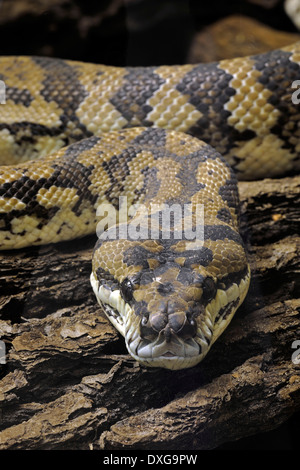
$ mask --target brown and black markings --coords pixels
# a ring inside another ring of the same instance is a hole
[[[109,100],[128,122],[128,127],[135,126],[148,126],[154,124],[147,120],[147,115],[152,111],[152,107],[147,102],[160,87],[165,82],[159,75],[155,73],[156,67],[137,67],[133,68],[129,67],[126,70],[126,74],[123,78],[123,84],[115,95]]]
[[[151,326],[152,331],[144,331],[145,336],[164,330],[166,341],[170,341],[174,332],[184,331],[191,344],[195,326],[192,320],[200,318],[207,302],[214,303],[214,319],[225,318],[229,321],[246,293],[250,281],[245,251],[237,229],[238,201],[235,177],[218,154],[209,153],[209,148],[195,139],[159,130],[132,130],[124,136],[123,147],[120,139],[116,150],[98,148],[98,139],[58,153],[59,160],[39,161],[33,172],[11,167],[7,174],[8,181],[2,185],[3,228],[11,228],[14,220],[22,216],[43,225],[46,210],[49,216],[48,222],[67,224],[63,217],[57,222],[56,198],[50,199],[57,188],[70,221],[70,233],[65,233],[70,239],[73,232],[82,236],[85,231],[76,232],[76,222],[89,223],[103,192],[104,202],[111,201],[116,205],[116,198],[130,189],[134,201],[150,199],[160,203],[204,203],[206,212],[203,245],[196,250],[190,250],[190,240],[176,240],[172,231],[168,240],[103,240],[98,242],[94,253],[95,271],[107,286],[118,286],[125,300],[136,302],[138,315],[143,318],[140,328]],[[300,152],[294,137],[299,137],[299,113],[291,103],[291,89],[287,89],[287,83],[299,78],[299,44],[274,53],[206,65],[128,69],[122,69],[41,58],[15,58],[2,75],[4,80],[9,79],[8,92],[12,114],[20,107],[31,112],[24,121],[1,120],[0,128],[4,149],[12,144],[13,152],[18,145],[39,143],[44,145],[47,137],[60,139],[59,145],[97,133],[101,127],[101,118],[109,115],[103,128],[114,129],[124,127],[161,125],[168,127],[172,121],[172,105],[175,104],[177,124],[173,126],[203,139],[228,157],[242,176],[267,176],[274,163],[273,159],[267,161],[268,154],[274,152],[280,170],[290,170]],[[34,242],[34,234],[26,239],[21,230],[29,225],[23,220],[10,240],[11,246],[19,236],[23,247]],[[212,318],[208,310],[203,331],[211,328]],[[257,164],[253,174],[248,167],[248,160]],[[160,120],[160,99],[163,103],[164,120]],[[39,105],[36,122],[30,118]],[[50,239],[38,237],[37,243],[47,243]],[[217,328],[217,336],[224,330],[224,325]],[[80,204],[86,200],[91,211]],[[196,362],[194,344],[192,365]],[[97,291],[100,279],[92,286]],[[184,367],[189,363],[184,361],[177,367]],[[118,302],[116,292],[111,301]],[[2,237],[4,249],[9,246]],[[136,286],[131,293],[130,282]],[[34,85],[27,79],[36,78]],[[78,198],[71,202],[72,195]]]
[[[255,64],[255,68],[262,74],[258,78],[258,82],[263,84],[266,88],[272,92],[268,100],[270,104],[280,111],[280,115],[276,124],[269,131],[279,137],[284,142],[283,147],[289,149],[295,154],[295,158],[299,159],[299,155],[296,149],[300,135],[300,130],[299,126],[300,118],[300,112],[299,107],[292,102],[291,95],[293,92],[292,83],[300,78],[300,64],[292,60],[293,53],[285,50],[276,50],[264,54],[253,56],[252,58]]]
[[[61,110],[60,119],[62,125],[52,130],[52,132],[63,133],[67,132],[70,138],[68,143],[86,138],[92,135],[80,121],[76,114],[76,110],[88,95],[88,93],[78,77],[75,69],[62,59],[51,59],[43,57],[32,57],[33,61],[44,70],[44,78],[42,82],[43,87],[40,92],[40,94],[46,102],[55,102]],[[69,122],[73,122],[76,132],[68,131]]]

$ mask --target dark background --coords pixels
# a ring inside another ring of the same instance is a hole
[[[270,0],[239,0],[223,1],[211,0],[207,1],[195,0],[100,0],[38,0],[34,1],[2,0],[0,4],[0,55],[39,55],[56,57],[122,66],[154,65],[186,63],[193,38],[215,22],[232,14],[242,15],[253,18],[274,29],[292,33],[299,33],[293,23],[285,13],[282,1]],[[300,414],[297,413],[278,429],[221,446],[219,450],[229,449],[242,450],[246,449],[277,450],[296,449],[300,422]]]
[[[195,34],[216,21],[232,14],[241,14],[258,20],[264,24],[282,31],[297,32],[296,28],[284,11],[283,2],[278,0],[208,0],[76,0],[0,0],[0,55],[42,55],[114,65],[153,65],[185,63],[191,42]]]

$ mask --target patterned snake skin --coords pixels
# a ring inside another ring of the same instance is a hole
[[[300,108],[292,101],[293,83],[300,78],[300,42],[291,46],[256,56],[223,61],[211,64],[133,68],[118,68],[42,57],[4,57],[0,59],[0,78],[6,86],[6,103],[0,106],[0,153],[1,163],[0,172],[0,248],[4,250],[62,241],[94,233],[97,227],[98,240],[94,250],[91,283],[98,300],[110,320],[125,338],[127,349],[135,359],[146,365],[176,369],[193,366],[200,361],[227,326],[246,295],[250,280],[250,273],[244,246],[238,231],[239,203],[236,180],[277,176],[299,170],[300,140]],[[170,221],[169,227],[163,227],[166,212]],[[128,223],[122,216],[129,210]],[[98,227],[110,227],[103,233]]]

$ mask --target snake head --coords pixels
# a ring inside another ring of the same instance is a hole
[[[127,348],[132,357],[144,365],[174,369],[192,367],[202,360],[214,342],[228,324],[236,310],[243,300],[247,290],[249,273],[245,272],[244,277],[239,283],[232,283],[228,287],[214,274],[200,264],[196,265],[187,258],[180,257],[168,247],[168,254],[160,242],[149,241],[143,242],[134,242],[127,240],[118,240],[98,244],[95,250],[91,283],[99,303],[109,319],[124,337]],[[193,255],[193,260],[204,258],[205,249],[200,255]]]

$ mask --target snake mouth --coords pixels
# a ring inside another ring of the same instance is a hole
[[[249,270],[246,275],[241,281],[239,285],[235,284],[226,290],[218,290],[216,296],[206,307],[203,314],[197,318],[197,327],[193,337],[181,338],[173,332],[171,338],[167,338],[163,331],[159,332],[154,339],[146,339],[141,336],[140,331],[141,318],[135,314],[132,307],[123,300],[119,289],[112,291],[101,285],[92,272],[91,277],[91,283],[96,296],[106,315],[118,331],[124,336],[127,349],[131,356],[141,364],[152,367],[159,367],[176,370],[195,366],[204,358],[212,345],[229,324],[235,312],[245,298],[248,289],[250,278]]]
[[[120,333],[124,336],[127,349],[132,357],[142,364],[154,367],[161,367],[171,369],[178,369],[190,367],[200,361],[199,354],[204,345],[208,348],[208,340],[202,339],[202,348],[193,337],[183,340],[176,335],[172,335],[171,341],[167,341],[163,334],[159,334],[154,341],[143,339],[139,333],[139,326],[140,320],[134,313],[130,305],[124,301],[120,294],[119,290],[111,291],[100,284],[92,272],[91,274],[90,281],[99,304],[110,321]]]
[[[126,341],[128,350],[132,356],[142,364],[153,367],[160,367],[174,370],[191,367],[199,362],[199,355],[201,348],[194,338],[183,340],[176,335],[173,336],[171,341],[166,341],[164,335],[159,334],[157,338],[153,342],[139,338],[132,338]]]

